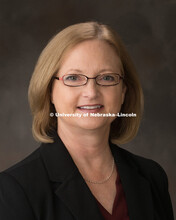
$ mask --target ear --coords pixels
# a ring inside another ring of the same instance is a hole
[[[122,105],[124,103],[126,91],[127,89],[126,85],[123,83],[122,92]]]

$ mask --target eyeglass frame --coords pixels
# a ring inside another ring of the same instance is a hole
[[[83,86],[87,84],[89,79],[95,79],[96,84],[100,86],[114,86],[119,84],[120,83],[120,79],[124,80],[124,76],[119,75],[121,74],[116,73],[112,73],[110,74],[118,75],[119,77],[119,82],[113,85],[102,85],[98,83],[97,83],[96,79],[98,79],[96,78],[103,75],[107,75],[105,74],[100,74],[94,77],[89,77],[83,74],[66,74],[61,77],[53,76],[53,79],[55,79],[63,81],[64,85],[71,87],[78,87]],[[65,84],[63,78],[64,76],[68,76],[66,75],[79,75],[83,76],[87,79],[85,83],[86,84],[75,86],[73,86]]]

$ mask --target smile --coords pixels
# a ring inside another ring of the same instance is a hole
[[[82,109],[91,109],[89,110],[95,109],[99,109],[103,107],[103,105],[95,105],[91,106],[81,106],[77,108]]]

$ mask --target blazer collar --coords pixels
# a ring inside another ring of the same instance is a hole
[[[78,169],[72,159],[69,153],[61,140],[55,132],[54,137],[54,143],[48,144],[42,144],[41,149],[41,154],[49,176],[50,181],[57,183],[57,186],[55,192],[58,197],[63,201],[70,210],[76,219],[84,220],[88,220],[92,219],[101,220],[103,219],[100,213],[95,199],[81,175]],[[135,163],[133,163],[131,158],[128,152],[122,149],[115,145],[110,142],[112,153],[114,157],[121,180],[125,194],[129,213],[130,220],[153,220],[153,210],[152,197],[149,184],[147,180],[140,175],[138,168]]]

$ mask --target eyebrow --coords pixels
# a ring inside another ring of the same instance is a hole
[[[117,72],[112,70],[113,69],[107,69],[109,68],[105,69],[102,69],[96,72],[99,73],[97,74],[104,72],[110,71],[111,72]],[[79,69],[69,69],[67,72],[71,71],[75,71],[81,73],[82,73],[84,72]]]

